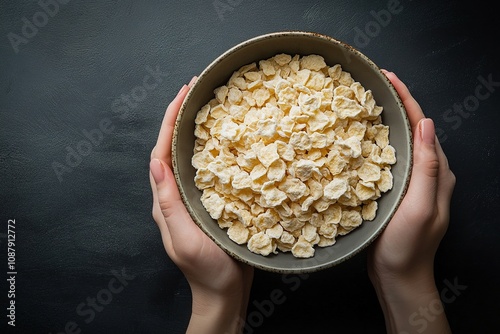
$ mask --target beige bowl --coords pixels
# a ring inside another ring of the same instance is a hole
[[[315,33],[291,31],[286,31],[262,35],[245,41],[228,50],[216,59],[203,71],[183,102],[176,122],[173,136],[172,159],[175,178],[183,200],[193,220],[213,241],[234,258],[260,269],[282,273],[300,273],[316,271],[334,266],[354,256],[375,240],[383,230],[397,209],[407,189],[410,177],[412,164],[412,137],[411,130],[404,106],[391,83],[373,62],[353,47],[330,37]],[[247,64],[272,57],[279,53],[297,54],[301,55],[314,54],[322,55],[329,66],[339,63],[345,71],[350,72],[353,78],[366,88],[372,90],[376,102],[384,108],[382,115],[383,123],[390,126],[390,144],[396,149],[397,163],[391,168],[394,179],[393,188],[378,200],[379,207],[376,218],[372,221],[366,222],[347,235],[338,237],[335,245],[323,248],[317,246],[314,257],[305,259],[295,258],[290,252],[271,255],[266,257],[250,252],[245,245],[239,245],[229,239],[226,229],[221,229],[216,221],[212,219],[200,201],[201,192],[194,184],[195,170],[191,163],[195,139],[194,132],[194,120],[199,109],[212,98],[214,89],[226,83],[234,71]]]

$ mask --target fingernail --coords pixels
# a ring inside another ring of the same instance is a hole
[[[187,85],[183,85],[182,88],[181,88],[176,96],[179,96],[188,86]]]
[[[192,86],[196,81],[198,77],[197,76],[193,76],[191,80],[188,85],[188,87],[190,87],[191,89]]]
[[[434,123],[432,119],[426,118],[427,119],[422,119],[419,124],[420,134],[421,138],[424,143],[430,144],[434,144],[435,142],[435,130]]]
[[[394,72],[389,71],[385,69],[381,69],[382,72],[387,76],[388,74],[392,74],[392,75],[396,76]]]
[[[154,179],[156,184],[158,184],[162,182],[164,178],[165,174],[164,168],[160,160],[158,159],[152,159],[150,162],[150,170]]]

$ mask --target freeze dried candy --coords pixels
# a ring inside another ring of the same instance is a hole
[[[200,109],[195,120],[195,143],[192,165],[196,168],[195,184],[203,192],[201,200],[211,217],[216,220],[221,228],[227,229],[228,237],[237,244],[246,244],[250,251],[265,256],[281,252],[290,252],[297,258],[314,257],[315,247],[327,247],[335,244],[337,236],[348,234],[366,221],[375,219],[378,206],[377,199],[393,187],[392,165],[396,163],[396,152],[389,142],[389,127],[381,122],[382,107],[377,105],[371,91],[366,89],[338,64],[329,67],[322,56],[313,54],[307,56],[278,54],[273,57],[246,65],[235,71],[227,83],[215,89],[213,98]]]

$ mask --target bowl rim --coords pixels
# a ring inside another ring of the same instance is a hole
[[[381,70],[379,66],[358,49],[347,43],[331,36],[316,32],[301,30],[283,30],[258,35],[244,40],[229,48],[214,59],[206,66],[188,92],[181,105],[175,121],[172,137],[171,158],[174,177],[181,199],[187,210],[191,218],[200,229],[219,247],[227,254],[234,259],[247,264],[255,268],[270,272],[285,274],[291,274],[310,273],[333,267],[353,257],[361,252],[376,240],[385,229],[394,216],[405,196],[408,190],[413,168],[413,155],[414,149],[413,138],[413,134],[406,108],[393,84]],[[196,219],[196,215],[181,184],[177,160],[178,158],[177,149],[179,126],[189,101],[198,84],[202,82],[204,77],[223,60],[238,50],[247,46],[265,39],[283,36],[284,35],[314,37],[328,41],[339,45],[343,48],[359,56],[373,68],[380,72],[381,76],[386,82],[387,86],[401,111],[408,135],[408,160],[404,171],[406,178],[402,184],[401,193],[394,205],[394,209],[388,214],[386,219],[374,233],[361,244],[356,247],[353,251],[340,258],[310,267],[294,267],[283,269],[259,264],[248,260],[234,253],[212,235],[203,224]]]

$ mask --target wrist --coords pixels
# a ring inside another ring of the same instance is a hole
[[[432,270],[429,272],[421,272],[417,275],[397,277],[389,277],[380,278],[370,277],[372,281],[384,315],[388,333],[400,333],[401,331],[409,333],[420,333],[424,332],[435,333],[451,333],[446,317],[437,287],[436,287]]]
[[[425,268],[421,268],[403,273],[385,272],[380,273],[373,270],[369,272],[369,277],[374,287],[377,291],[381,292],[384,298],[397,299],[404,299],[410,296],[415,295],[427,294],[435,291],[436,287],[434,277],[434,272],[432,267]]]
[[[187,333],[197,333],[201,332],[205,333],[230,334],[241,333],[245,320],[249,294],[244,288],[238,289],[231,288],[230,291],[222,293],[215,293],[194,287],[192,287],[192,313]]]

